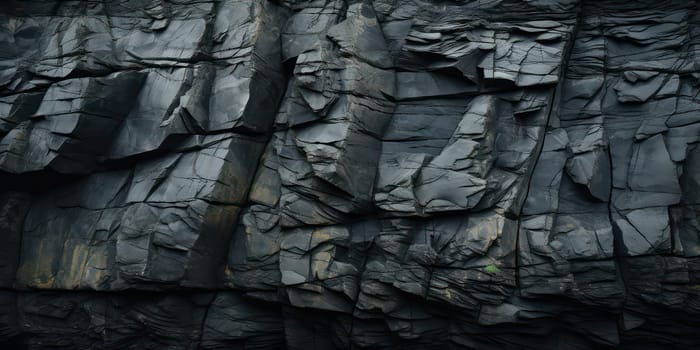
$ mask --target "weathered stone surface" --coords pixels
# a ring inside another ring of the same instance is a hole
[[[4,349],[608,349],[694,349],[700,346],[696,323],[700,313],[700,110],[697,46],[700,42],[700,1],[545,0],[451,1],[391,0],[228,0],[14,1],[0,3],[0,345]]]

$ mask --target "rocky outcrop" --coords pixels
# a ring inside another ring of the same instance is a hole
[[[392,349],[396,348],[513,349],[691,349],[700,346],[697,323],[700,312],[700,92],[696,52],[700,30],[700,3],[694,1],[542,0],[510,1],[335,0],[8,1],[0,5],[0,331],[0,346],[10,349]]]

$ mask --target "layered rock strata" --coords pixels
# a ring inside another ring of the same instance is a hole
[[[700,3],[695,1],[549,0],[439,1],[411,0],[199,0],[52,1],[5,1],[0,6],[0,343],[7,349],[639,349],[692,349],[700,346],[700,75],[696,53],[700,42]]]

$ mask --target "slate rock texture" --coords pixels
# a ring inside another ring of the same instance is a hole
[[[693,349],[700,347],[700,132],[700,1],[472,0],[222,0],[14,1],[0,3],[0,348],[9,349]]]

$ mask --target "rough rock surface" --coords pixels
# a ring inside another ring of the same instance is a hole
[[[700,349],[700,55],[700,1],[629,0],[203,0],[7,1],[0,2],[0,348],[18,349]]]

